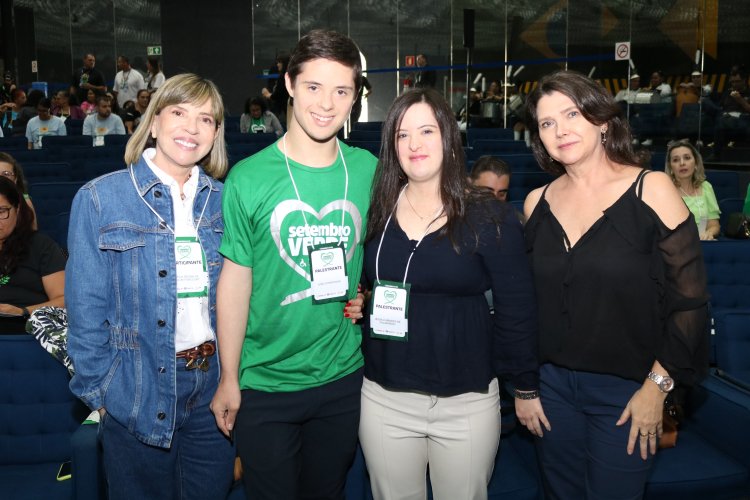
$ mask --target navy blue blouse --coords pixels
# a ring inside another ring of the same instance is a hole
[[[509,204],[494,201],[468,207],[466,219],[458,232],[459,253],[454,249],[450,239],[437,231],[427,235],[417,249],[411,262],[407,282],[411,284],[407,342],[371,338],[367,321],[363,335],[363,349],[365,360],[365,376],[387,388],[418,391],[444,396],[486,390],[489,383],[496,375],[510,379],[518,390],[529,390],[538,388],[537,333],[536,308],[532,276],[524,244],[522,228]],[[387,227],[379,259],[380,280],[402,282],[408,257],[417,242],[409,239],[394,217]],[[376,234],[365,245],[364,281],[372,288],[375,281],[375,261],[381,234]],[[489,289],[493,291],[494,315],[490,311],[484,292]]]

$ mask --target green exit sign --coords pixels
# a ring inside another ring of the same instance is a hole
[[[147,55],[150,56],[157,56],[162,55],[162,47],[160,46],[148,46],[147,49]]]

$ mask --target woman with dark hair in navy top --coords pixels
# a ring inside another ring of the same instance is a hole
[[[397,98],[384,123],[382,153],[374,181],[365,252],[365,277],[373,294],[363,345],[365,360],[360,437],[376,499],[424,498],[427,465],[435,498],[486,498],[500,436],[498,376],[506,377],[514,384],[517,416],[537,436],[550,427],[539,403],[536,349],[536,312],[533,286],[520,224],[510,206],[468,185],[458,129],[450,108],[438,91],[418,88]],[[491,316],[484,292],[492,289],[495,314]]]

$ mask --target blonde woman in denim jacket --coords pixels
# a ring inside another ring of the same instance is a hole
[[[231,485],[235,452],[232,443],[218,431],[209,404],[218,384],[219,372],[215,341],[216,321],[216,285],[222,261],[218,249],[223,231],[220,177],[227,171],[222,100],[214,83],[186,73],[169,79],[154,95],[141,123],[127,146],[125,157],[128,168],[90,181],[76,194],[71,214],[66,292],[72,294],[67,304],[70,324],[68,346],[77,372],[70,384],[72,391],[101,416],[99,430],[110,499],[225,498]]]

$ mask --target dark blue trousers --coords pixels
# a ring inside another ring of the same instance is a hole
[[[351,374],[322,386],[295,392],[267,392],[243,389],[241,406],[235,425],[235,432],[239,454],[243,464],[243,481],[248,500],[296,500],[300,499],[343,500],[348,470],[353,462],[357,444],[363,371],[360,369]]]
[[[189,499],[224,500],[229,492],[233,479],[234,460],[236,455],[234,446],[218,429],[209,405],[217,387],[219,375],[218,363],[215,356],[210,359],[209,370],[205,372],[200,369],[185,370],[185,360],[177,360],[176,382],[177,392],[177,419],[171,447],[167,449],[159,448],[142,443],[123,425],[107,414],[102,418],[99,428],[99,435],[103,448],[103,458],[110,500],[174,500]]]
[[[645,461],[641,458],[638,446],[632,455],[628,455],[626,450],[631,421],[619,427],[615,425],[627,403],[642,384],[615,376],[575,371],[544,363],[540,369],[541,402],[552,429],[541,438],[537,438],[537,445],[545,481],[546,498],[564,500],[641,499],[653,460],[651,456]]]

